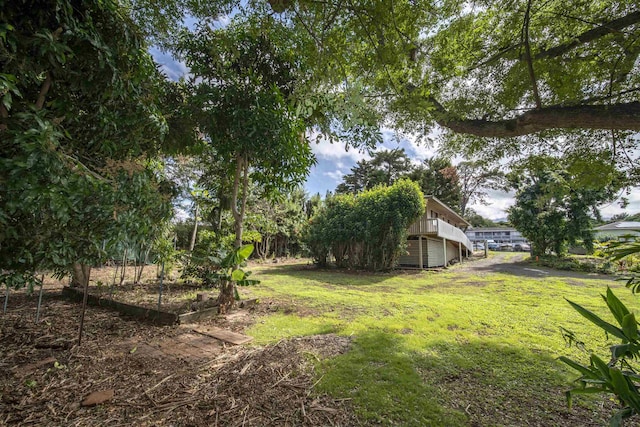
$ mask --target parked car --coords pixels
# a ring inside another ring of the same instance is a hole
[[[499,250],[502,251],[512,251],[514,250],[512,244],[510,243],[501,243],[499,246]]]
[[[500,246],[501,245],[495,242],[489,242],[488,245],[488,249],[491,250],[495,250],[493,251],[499,250]]]
[[[515,245],[514,243],[513,250],[516,251],[529,252],[531,249],[529,244],[523,243],[516,243]]]

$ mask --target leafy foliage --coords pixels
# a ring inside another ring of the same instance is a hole
[[[417,184],[406,180],[401,180],[389,187],[380,186],[356,195],[339,195],[326,200],[326,205],[322,208],[310,219],[304,239],[316,262],[322,265],[326,264],[330,255],[334,257],[337,265],[343,267],[383,270],[392,268],[400,255],[409,225],[423,214],[425,208],[424,197]]]
[[[361,160],[351,169],[351,173],[345,175],[336,189],[336,193],[341,194],[351,193],[356,194],[364,190],[371,189],[378,185],[390,185],[402,178],[407,178],[417,183],[424,194],[434,196],[455,210],[459,210],[461,205],[462,197],[460,181],[456,167],[452,165],[450,160],[440,157],[429,158],[417,166],[412,164],[404,149],[395,149],[393,150],[383,150],[373,153],[371,160]],[[474,188],[474,192],[480,191],[485,182],[481,182]]]
[[[32,272],[37,268],[50,268],[63,275],[72,263],[98,263],[123,235],[138,243],[149,238],[171,213],[169,200],[173,195],[172,186],[163,179],[160,166],[147,157],[156,152],[167,128],[157,102],[161,80],[137,28],[116,1],[46,2],[35,8],[29,1],[2,2],[0,10],[0,62],[2,66],[0,120],[0,226],[0,267],[19,273]]]
[[[636,384],[640,377],[637,366],[635,362],[640,355],[640,337],[638,333],[638,323],[634,315],[615,295],[608,287],[606,294],[602,296],[610,312],[615,320],[616,324],[611,323],[603,319],[591,311],[571,301],[567,300],[572,307],[584,317],[604,331],[607,335],[620,340],[620,344],[616,344],[610,347],[611,357],[608,363],[596,355],[591,353],[589,366],[583,365],[569,358],[563,356],[559,359],[582,374],[576,381],[581,385],[567,392],[567,399],[570,407],[572,402],[572,396],[576,394],[588,394],[595,393],[612,394],[618,397],[623,407],[613,415],[610,425],[615,426],[622,426],[622,420],[640,413],[640,392]],[[568,335],[571,340],[576,340],[572,336]]]
[[[246,266],[246,261],[251,255],[254,249],[254,245],[245,245],[239,248],[230,250],[228,252],[220,251],[215,254],[204,252],[196,253],[189,257],[188,262],[183,269],[182,274],[182,278],[192,278],[199,279],[203,286],[214,287],[222,287],[229,283],[237,284],[239,286],[248,286],[260,283],[258,280],[250,279],[251,272],[243,270],[239,267]],[[234,296],[239,299],[237,291]]]
[[[546,156],[536,156],[529,159],[511,172],[508,177],[511,186],[517,190],[515,205],[509,209],[509,220],[532,244],[533,255],[543,255],[552,251],[561,256],[566,253],[567,245],[581,241],[589,252],[593,250],[592,215],[599,216],[597,206],[601,203],[614,199],[619,185],[616,175],[610,164],[602,160],[570,158],[564,160]]]

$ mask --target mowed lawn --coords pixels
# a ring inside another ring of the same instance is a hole
[[[563,395],[577,375],[556,359],[565,354],[586,363],[589,354],[574,347],[568,348],[560,331],[561,326],[573,331],[593,351],[607,356],[606,337],[571,309],[564,298],[577,302],[602,315],[606,313],[600,294],[610,285],[622,300],[635,308],[639,303],[623,285],[607,277],[554,271],[516,262],[520,254],[493,254],[490,259],[466,263],[443,271],[372,273],[321,270],[305,264],[254,267],[255,276],[263,282],[249,291],[253,295],[277,300],[278,311],[262,318],[247,332],[260,344],[272,343],[284,338],[331,333],[353,337],[353,344],[349,353],[330,359],[316,361],[318,381],[314,391],[329,394],[337,399],[349,399],[365,424],[421,426],[498,425],[606,425],[614,404],[601,397],[579,399],[570,411]]]

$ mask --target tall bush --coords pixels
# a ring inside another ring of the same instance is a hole
[[[329,198],[326,202],[325,207],[321,209],[310,219],[304,234],[304,240],[316,262],[322,265],[327,263],[331,255],[339,267],[360,268],[377,271],[393,268],[401,253],[403,244],[406,240],[408,226],[421,216],[425,209],[424,197],[417,184],[408,180],[401,180],[390,186],[380,186],[356,195],[341,195]]]

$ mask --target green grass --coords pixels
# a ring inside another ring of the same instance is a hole
[[[428,272],[376,274],[308,269],[300,265],[255,268],[255,276],[263,282],[250,291],[255,296],[275,299],[284,309],[257,322],[248,332],[259,345],[290,337],[329,333],[353,336],[354,343],[349,353],[320,362],[317,390],[339,398],[350,398],[363,421],[388,425],[468,425],[472,420],[484,425],[518,425],[528,420],[545,425],[568,425],[562,417],[583,416],[606,420],[607,410],[595,410],[598,398],[579,401],[580,409],[569,411],[565,406],[563,393],[577,375],[555,359],[563,354],[585,362],[588,355],[574,348],[567,348],[560,332],[560,325],[573,331],[595,351],[606,356],[605,339],[596,328],[589,325],[565,302],[565,296],[604,316],[605,310],[600,295],[608,286],[622,287],[606,278],[550,276],[538,279],[499,273],[473,274],[456,267],[440,273]],[[616,294],[633,308],[634,300],[629,291],[621,289]]]

